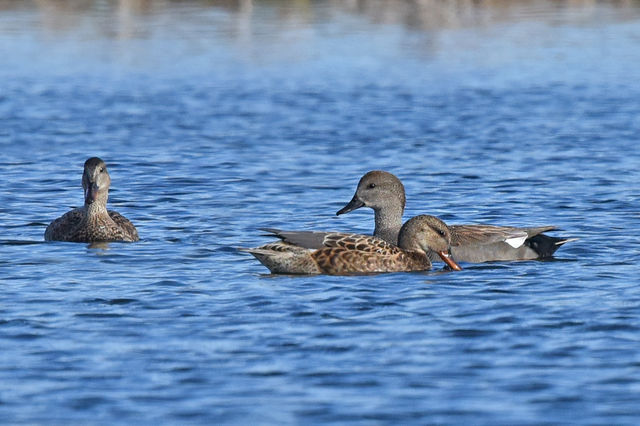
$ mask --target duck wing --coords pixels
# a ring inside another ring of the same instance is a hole
[[[270,236],[274,236],[289,244],[309,249],[317,250],[327,248],[343,248],[349,250],[354,250],[375,253],[395,254],[401,251],[398,247],[376,237],[352,233],[330,232],[302,231],[286,231],[270,228],[263,228],[262,230],[268,232]]]
[[[77,227],[82,221],[84,217],[84,213],[82,209],[76,208],[64,214],[50,223],[46,229],[44,236],[46,241],[71,241],[74,237],[73,233],[75,232]]]
[[[119,213],[115,211],[110,210],[108,213],[110,217],[122,231],[125,235],[125,241],[138,241],[139,239],[138,233],[136,227],[125,217]]]
[[[485,225],[452,225],[450,228],[452,236],[451,246],[458,246],[485,245],[505,242],[515,248],[520,247],[526,240],[529,236],[528,232],[524,229],[512,227]]]

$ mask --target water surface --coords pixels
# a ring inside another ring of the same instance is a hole
[[[639,121],[640,8],[633,2],[383,2],[82,2],[77,6],[43,1],[0,3],[0,181],[0,347],[0,419],[10,423],[185,423],[257,423],[637,424],[640,414],[640,293],[637,276],[640,182]],[[335,218],[335,212],[350,200],[360,175],[371,169],[391,170],[405,182],[408,198],[406,217],[430,212],[449,222],[559,226],[558,234],[581,238],[558,251],[555,261],[466,265],[461,273],[388,274],[362,277],[274,277],[254,259],[235,249],[265,243],[258,227],[372,232],[373,214],[364,210]],[[48,222],[83,202],[80,184],[83,161],[94,155],[107,160],[112,178],[110,205],[138,225],[140,243],[97,245],[42,242]]]

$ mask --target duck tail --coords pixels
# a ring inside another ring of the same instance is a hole
[[[528,239],[525,243],[539,255],[539,258],[545,258],[552,257],[556,250],[566,243],[578,240],[578,238],[568,238],[554,237],[543,234],[538,234]]]

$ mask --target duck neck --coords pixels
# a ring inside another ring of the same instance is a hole
[[[91,219],[101,217],[108,216],[108,212],[106,206],[106,202],[102,202],[99,200],[97,200],[92,203],[84,205],[88,220],[93,220]]]
[[[383,207],[385,208],[375,209],[375,225],[374,236],[375,236],[395,245],[398,245],[398,237],[402,224],[402,216],[403,208]]]

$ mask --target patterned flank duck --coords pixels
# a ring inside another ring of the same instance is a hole
[[[449,225],[451,236],[451,253],[456,262],[468,262],[477,263],[491,261],[529,260],[550,257],[564,243],[575,240],[552,237],[542,233],[556,229],[554,226],[530,227],[525,228],[485,225]],[[370,171],[360,179],[356,192],[351,201],[335,214],[340,215],[364,207],[373,208],[375,215],[375,226],[374,235],[392,243],[396,242],[402,223],[402,217],[406,202],[404,187],[400,180],[392,174],[384,171]],[[436,260],[436,256],[430,253],[431,260]]]
[[[91,242],[116,241],[124,241],[131,242],[139,240],[136,228],[127,218],[114,211],[108,211],[106,207],[110,182],[110,178],[104,161],[96,157],[92,157],[85,162],[82,183],[85,199],[84,206],[70,211],[52,222],[47,228],[44,235],[46,241]]]
[[[341,275],[386,272],[419,271],[431,269],[431,263],[426,253],[433,250],[451,269],[462,270],[449,256],[450,233],[446,224],[434,216],[421,215],[408,220],[399,231],[399,247],[376,237],[356,234],[332,232],[286,231],[271,229],[264,230],[282,240],[255,248],[239,249],[252,254],[273,273],[298,274],[320,274]]]

